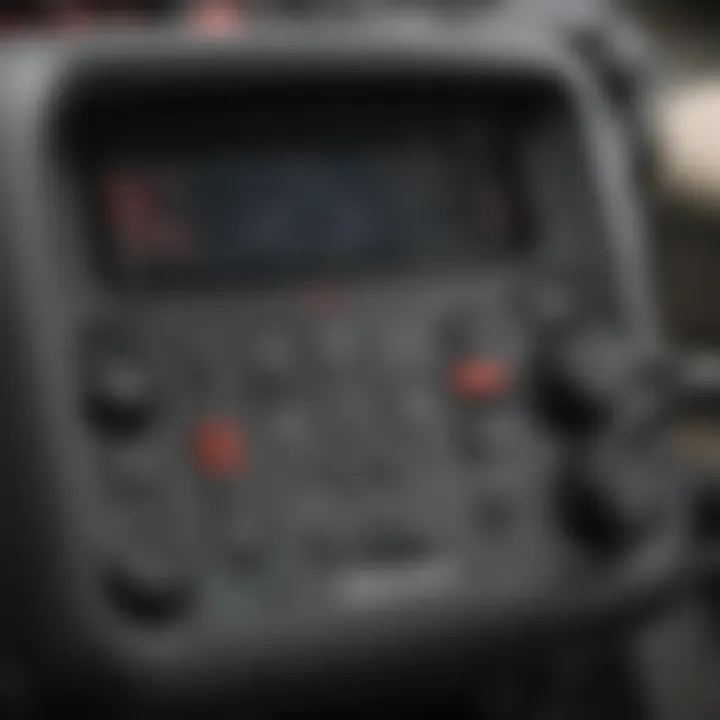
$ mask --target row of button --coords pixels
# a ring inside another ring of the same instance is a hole
[[[446,371],[403,374],[395,368],[379,367],[367,386],[366,370],[353,355],[353,327],[343,325],[325,337],[329,344],[323,356],[338,358],[337,370],[354,364],[359,373],[327,375],[325,385],[308,394],[298,367],[297,337],[268,330],[240,363],[238,381],[249,385],[257,402],[248,407],[250,428],[231,413],[213,417],[202,415],[191,424],[187,445],[193,471],[211,487],[265,482],[278,457],[295,460],[305,452],[306,466],[288,470],[328,478],[322,491],[327,499],[335,498],[337,490],[403,487],[401,493],[417,493],[412,462],[422,463],[421,455],[433,441],[433,434],[473,426],[472,415],[511,393],[514,379],[508,366],[498,358],[472,354],[478,344],[456,333],[435,355]],[[145,436],[163,409],[163,383],[141,346],[116,340],[91,346],[85,405],[92,425],[104,437],[116,440],[116,451],[121,454]],[[343,518],[342,507],[324,517],[307,518],[299,539],[310,562],[325,566],[341,563],[389,563],[416,560],[431,553],[433,544],[423,526],[410,523],[402,512],[390,520],[369,520],[354,531],[338,525],[336,514]],[[126,536],[119,543],[129,547],[120,553],[111,573],[113,592],[121,603],[148,617],[169,611],[187,597],[186,579],[172,552],[164,554],[151,542]],[[225,531],[222,553],[233,572],[256,574],[265,565],[271,542],[265,524],[251,521],[256,509],[251,498],[238,514],[233,514]],[[402,344],[410,368],[414,340]],[[150,499],[145,509],[153,509],[156,499]]]
[[[388,328],[382,336],[371,338],[367,329],[355,326],[352,318],[335,319],[317,327],[314,341],[290,323],[247,335],[237,359],[238,381],[261,400],[282,399],[317,382],[321,387],[337,379],[342,384],[374,376],[391,383],[402,384],[417,376],[428,381],[433,371],[442,366],[447,368],[447,386],[454,395],[473,401],[492,399],[507,392],[512,379],[507,367],[494,356],[496,348],[488,345],[481,319],[463,311],[451,315],[436,325],[419,323]],[[96,427],[118,433],[139,432],[151,422],[161,403],[160,393],[161,383],[148,356],[148,349],[130,332],[107,330],[94,333],[85,349],[86,400]],[[193,366],[207,363],[206,374],[213,375],[221,371],[213,354],[226,352],[197,340],[201,344],[188,348]],[[167,357],[166,362],[184,362],[183,358]]]

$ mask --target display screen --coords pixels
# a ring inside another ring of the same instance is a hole
[[[301,273],[344,273],[367,269],[452,266],[513,253],[514,227],[507,168],[482,134],[465,131],[453,135],[380,138],[352,144],[320,140],[293,144],[288,143],[151,157],[128,156],[104,163],[100,179],[105,231],[110,237],[114,265],[126,276],[143,277],[235,276],[260,277]]]

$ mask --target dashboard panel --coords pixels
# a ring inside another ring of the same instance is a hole
[[[647,364],[650,327],[632,211],[630,174],[607,137],[613,126],[587,77],[551,43],[488,26],[471,37],[449,29],[447,39],[347,31],[342,51],[328,35],[294,34],[224,43],[157,38],[10,53],[7,66],[35,79],[19,88],[6,75],[0,145],[14,174],[4,187],[8,243],[4,333],[16,352],[0,379],[14,400],[3,409],[17,437],[8,455],[24,479],[5,488],[33,529],[18,530],[33,572],[17,582],[37,631],[30,644],[48,675],[122,676],[131,688],[174,692],[350,660],[386,658],[417,647],[632,611],[672,583],[683,551],[682,508],[654,442],[646,411],[658,393]]]

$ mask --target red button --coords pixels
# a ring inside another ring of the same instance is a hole
[[[199,0],[193,3],[193,8],[190,13],[190,23],[196,28],[208,35],[224,37],[244,29],[246,18],[240,7],[233,3],[229,3],[225,0]]]
[[[204,476],[213,480],[225,480],[247,471],[248,461],[248,450],[246,436],[242,425],[232,419],[210,419],[201,421],[195,428],[192,437],[192,449],[197,469]]]
[[[497,359],[479,358],[468,358],[456,362],[451,369],[450,378],[451,391],[457,396],[465,400],[478,401],[490,400],[506,395],[512,383],[511,371],[505,363]]]

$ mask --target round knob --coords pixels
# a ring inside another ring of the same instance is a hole
[[[586,437],[598,434],[608,420],[628,381],[634,363],[626,341],[612,333],[599,332],[574,334],[567,338],[550,343],[543,343],[536,357],[532,385],[540,416],[555,429],[566,435]]]
[[[576,458],[567,463],[560,476],[557,495],[559,517],[563,529],[577,547],[583,551],[597,558],[607,558],[618,554],[627,543],[631,534],[630,529],[612,495],[602,484],[601,480],[587,462]]]
[[[616,423],[615,432],[608,431],[600,444],[585,446],[581,443],[569,454],[560,474],[557,490],[558,509],[562,527],[581,550],[596,557],[610,557],[642,544],[668,525],[671,517],[678,509],[678,496],[672,478],[676,473],[676,466],[666,449],[661,425],[657,428],[646,426],[643,430],[634,418],[623,427],[623,423]]]
[[[86,409],[93,426],[104,433],[115,436],[129,436],[139,435],[150,426],[156,415],[158,405],[153,379],[148,369],[138,358],[116,355],[104,355],[93,362],[86,379]]]
[[[174,617],[184,609],[190,597],[191,585],[188,575],[177,562],[161,553],[149,549],[133,548],[128,550],[111,565],[108,575],[108,591],[119,609],[140,620],[157,621]]]

